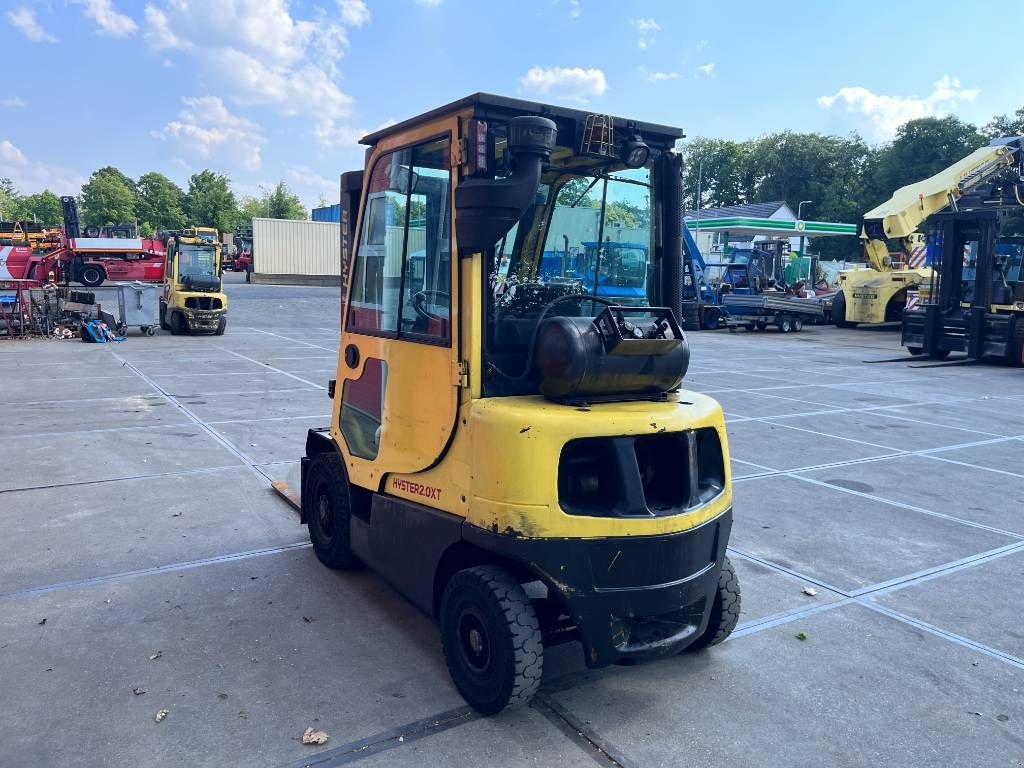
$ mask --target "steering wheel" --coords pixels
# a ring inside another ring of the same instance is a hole
[[[429,322],[434,321],[444,322],[449,318],[431,314],[427,309],[427,297],[429,296],[435,299],[440,296],[444,298],[450,307],[451,299],[450,294],[444,291],[436,290],[423,290],[414,294],[410,300],[414,310],[419,317]]]

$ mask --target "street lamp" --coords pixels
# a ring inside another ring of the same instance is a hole
[[[260,191],[262,196],[266,202],[267,212],[267,218],[270,218],[271,210],[271,206],[270,195],[266,191],[266,187],[262,184],[258,184],[257,186]]]
[[[800,238],[799,251],[801,258],[805,257],[804,251],[805,237],[803,233],[804,229],[801,229],[801,234]],[[798,208],[798,215],[797,217],[798,221],[802,221],[802,206],[805,204],[813,204],[812,200],[799,201]],[[813,283],[811,274],[812,270],[810,259],[808,259],[808,281]]]

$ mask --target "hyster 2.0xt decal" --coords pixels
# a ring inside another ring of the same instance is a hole
[[[399,478],[393,478],[391,482],[392,490],[401,492],[410,493],[434,500],[439,500],[441,496],[441,488],[426,485]]]

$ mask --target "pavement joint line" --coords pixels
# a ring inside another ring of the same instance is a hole
[[[812,577],[756,555],[729,545],[728,551],[743,560],[761,565],[772,570],[785,574],[835,593],[843,597],[852,597],[850,592],[816,577]]]
[[[952,574],[1011,555],[1024,552],[1024,540],[1010,544],[937,566],[868,586],[850,593],[851,597],[858,598],[882,596],[938,578]]]
[[[316,753],[306,757],[285,764],[283,768],[333,768],[337,766],[349,765],[385,751],[397,748],[444,731],[479,720],[481,716],[468,706],[448,710],[404,725],[399,726],[369,737]]]
[[[233,562],[308,548],[312,546],[310,542],[303,541],[289,544],[180,562],[67,581],[31,587],[0,593],[0,599],[18,598],[92,586],[136,577],[189,570],[215,564]]]
[[[625,758],[620,749],[611,745],[592,728],[570,713],[545,693],[538,693],[531,704],[531,708],[538,712],[550,722],[564,735],[599,765],[617,768],[632,768],[636,763]]]
[[[989,657],[1020,669],[1024,671],[1024,660],[1014,655],[944,629],[889,608],[864,599],[856,599],[856,604],[928,633],[983,654]]]
[[[220,420],[206,422],[211,425],[221,425],[232,424],[269,422],[312,419],[330,419],[331,413],[325,414],[308,414],[293,416],[267,417],[260,418],[238,419]]]
[[[992,467],[985,467],[985,466],[944,457],[933,454],[926,454],[919,457],[943,462],[975,469],[980,469],[1017,478],[1024,478],[1024,474],[996,468]]]
[[[858,458],[790,469],[772,469],[766,472],[742,476],[734,479],[735,483],[781,476],[794,473],[815,471],[825,469],[839,468],[903,457],[909,455],[905,450],[876,456]]]
[[[275,480],[261,470],[255,461],[184,405],[173,395],[169,393],[140,370],[116,353],[111,350],[111,354],[144,381],[185,414],[213,439],[234,456],[253,472],[272,486]],[[281,504],[288,504],[283,499]]]
[[[216,347],[242,359],[261,366],[272,371],[321,390],[326,390],[327,387],[313,382],[283,370],[271,365],[226,348],[222,346]]]
[[[306,346],[323,350],[337,354],[338,351],[336,347],[334,349],[315,344],[268,331],[256,328],[251,329],[255,331]]]
[[[887,505],[942,519],[1011,538],[1017,540],[1024,540],[1024,534],[1009,531],[944,513],[938,512],[914,505],[889,499],[872,494],[833,484],[796,474],[787,473],[787,476],[804,482],[846,493]]]
[[[821,430],[814,430],[787,424],[778,423],[774,421],[768,420],[764,422],[784,428],[841,440],[866,446],[891,451],[898,451],[902,449],[896,447],[857,439],[828,433]]]
[[[66,435],[74,435],[97,434],[118,432],[187,427],[192,426],[188,420],[179,423],[159,424],[147,424],[126,426],[70,430],[62,430],[50,432],[22,433],[16,432],[8,433],[0,430],[0,439],[16,439],[39,438]]]
[[[727,642],[740,639],[752,635],[826,612],[854,603],[856,598],[848,597],[841,597],[840,599],[828,602],[801,606],[738,625],[727,639]]]
[[[211,467],[138,475],[130,475],[112,478],[70,482],[46,484],[16,488],[0,489],[0,494],[9,493],[16,493],[50,489],[68,488],[109,483],[192,475],[244,469],[245,468],[236,464],[219,467]]]

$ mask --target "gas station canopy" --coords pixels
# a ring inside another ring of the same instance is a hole
[[[691,232],[704,231],[726,231],[739,234],[784,237],[807,237],[858,236],[858,225],[832,222],[740,217],[689,219],[685,223]]]

